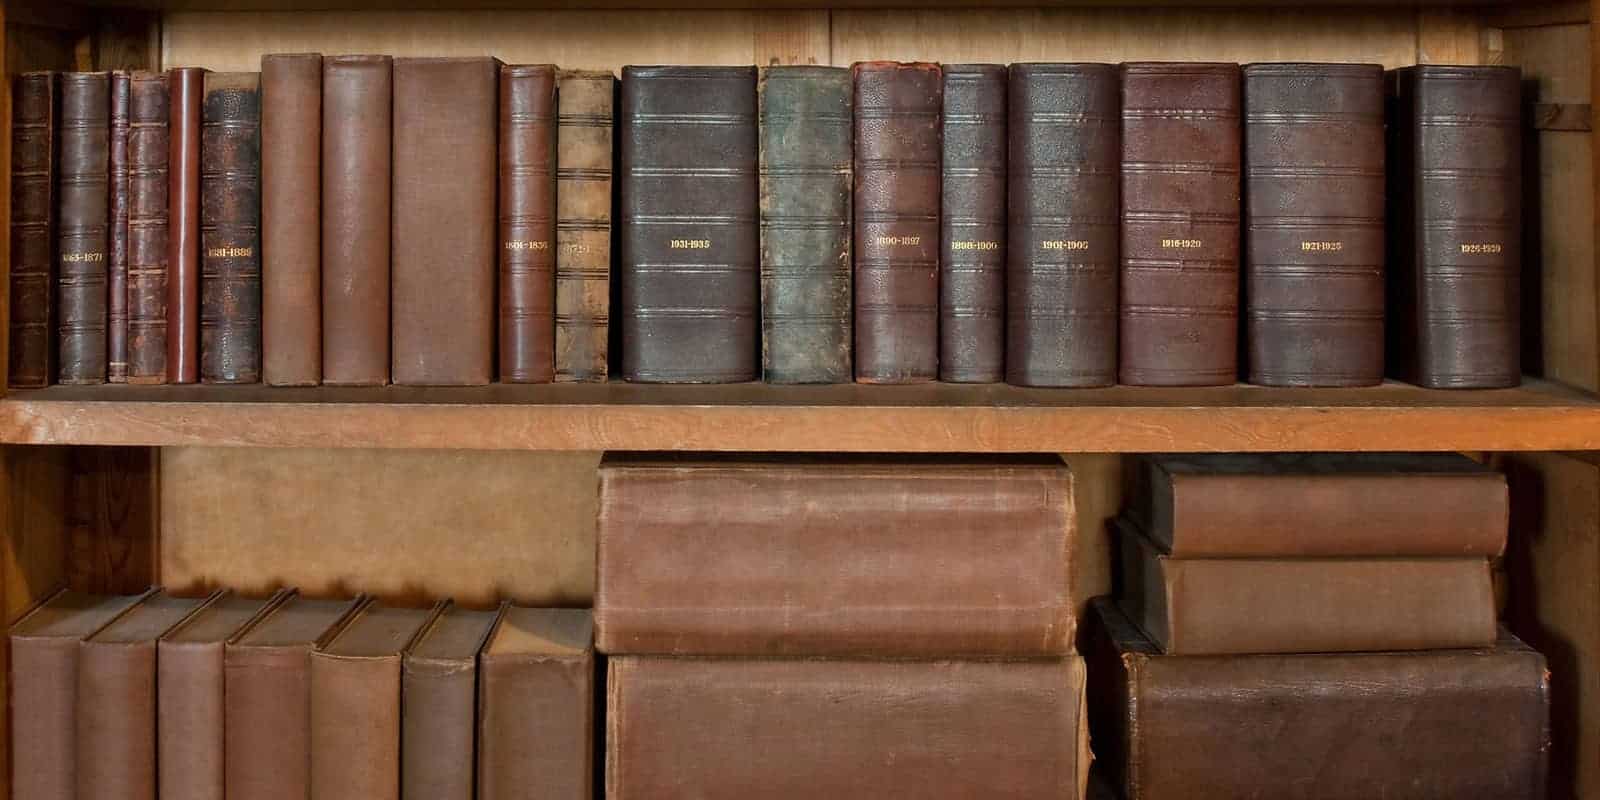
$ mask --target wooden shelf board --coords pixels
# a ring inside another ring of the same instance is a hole
[[[275,388],[260,386],[62,387],[16,392],[0,401],[0,444],[579,450],[673,450],[959,452],[1331,451],[1389,450],[1550,451],[1600,450],[1600,402],[1590,395],[1545,381],[1531,381],[1519,389],[1483,391],[1432,391],[1396,383],[1368,389],[1302,390],[1239,386],[1203,389],[1116,388],[1079,390],[1026,389],[1001,385],[841,386],[655,386],[626,384],[498,385],[468,388]]]

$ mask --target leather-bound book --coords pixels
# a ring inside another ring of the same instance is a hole
[[[14,82],[12,113],[10,267],[8,385],[13,388],[40,388],[48,385],[56,374],[57,335],[55,321],[55,290],[56,250],[58,245],[56,187],[59,147],[60,84],[58,73],[44,71],[23,73]]]
[[[391,356],[393,382],[405,385],[483,385],[493,380],[496,315],[496,193],[499,61],[485,57],[462,58],[398,58],[393,63],[393,99],[392,295]]]
[[[142,600],[144,596],[99,596],[63,589],[9,628],[10,659],[10,797],[31,800],[76,800],[76,783],[78,668],[82,640],[91,636]]]
[[[499,614],[498,610],[474,610],[450,606],[433,618],[403,656],[401,741],[401,797],[437,800],[474,800],[478,656]]]
[[[943,81],[940,255],[939,379],[946,382],[987,383],[1004,379],[1005,293],[1007,198],[1007,68],[1000,64],[947,64],[942,66]]]
[[[1427,556],[1498,557],[1505,549],[1510,517],[1507,480],[1503,474],[1459,454],[1317,454],[1196,454],[1141,457],[1137,473],[1138,486],[1130,499],[1130,515],[1163,551],[1177,558]]]
[[[1240,234],[1241,90],[1238,64],[1166,63],[1130,63],[1123,66],[1122,229],[1120,303],[1120,383],[1132,385],[1202,386],[1232,384],[1237,380]]]
[[[1007,383],[1028,386],[1065,387],[1105,386],[1116,383],[1119,245],[1120,137],[1120,71],[1114,64],[1012,64],[1009,75],[1009,178],[1005,370]]]
[[[757,96],[755,67],[662,67],[624,67],[620,111],[621,212],[619,277],[621,376],[628,381],[664,383],[721,383],[747,381],[757,378],[759,271]]]
[[[374,603],[361,608],[336,636],[312,653],[310,665],[310,799],[317,800],[360,798],[367,800],[399,800],[401,793],[402,654],[440,608],[408,608],[380,606]]]
[[[384,385],[390,381],[391,170],[393,61],[388,55],[329,56],[323,59],[321,264],[323,383],[333,385]]]
[[[1490,645],[1496,637],[1496,612],[1489,561],[1481,557],[1391,558],[1178,558],[1166,554],[1126,520],[1116,522],[1121,542],[1123,605],[1129,616],[1167,653],[1183,655],[1411,650],[1478,647]]]
[[[558,81],[555,289],[555,381],[604,381],[608,374],[611,247],[614,75],[607,71],[562,71]]]
[[[600,651],[621,654],[837,656],[1047,656],[1073,651],[1072,552],[1075,525],[1071,474],[1057,457],[932,457],[924,458],[617,455],[602,461],[597,556],[596,616]]]
[[[169,184],[170,112],[168,75],[155,72],[132,72],[131,80],[129,151],[129,203],[127,284],[128,306],[128,383],[157,384],[167,381],[167,306],[169,250]]]
[[[131,76],[127,71],[113,71],[110,80],[109,198],[109,221],[107,259],[107,381],[111,383],[128,383],[129,298],[128,294],[130,185],[129,136],[130,132]]]
[[[958,798],[1083,798],[1091,759],[1084,712],[1085,667],[1081,658],[966,661],[663,658],[611,657],[607,680],[606,797],[617,800],[671,797],[864,800],[893,797],[951,800]]]
[[[555,250],[556,68],[551,65],[507,65],[502,68],[500,79],[499,158],[500,235],[499,262],[499,379],[506,383],[548,383],[554,379]]]
[[[229,384],[260,382],[261,361],[262,254],[261,249],[261,117],[260,72],[210,73],[205,76],[201,157],[201,244],[200,375],[201,382]]]
[[[842,67],[800,65],[763,67],[758,88],[760,111],[760,150],[762,374],[768,383],[849,383],[852,379],[851,235],[852,141],[850,72]]]
[[[932,381],[938,377],[940,162],[941,72],[937,64],[919,63],[870,62],[853,65],[855,146],[854,225],[855,380],[864,383],[910,383]]]
[[[157,796],[157,642],[161,636],[205,605],[210,598],[181,598],[157,592],[82,643],[77,674],[77,799],[82,800],[154,800]]]
[[[322,372],[320,207],[323,67],[320,54],[268,54],[261,58],[262,379],[271,386],[305,386],[319,384]]]
[[[1096,690],[1090,697],[1090,718],[1097,761],[1129,800],[1272,798],[1276,800],[1438,800],[1444,798],[1544,799],[1550,735],[1546,659],[1503,630],[1495,641],[1473,649],[1375,653],[1204,656],[1166,656],[1104,597],[1092,601],[1087,659]]]
[[[506,607],[500,616],[480,656],[478,763],[478,799],[483,800],[511,800],[525,797],[586,799],[594,796],[595,663],[592,616],[588,609],[543,609]]]
[[[202,114],[206,69],[183,67],[170,70],[169,191],[167,337],[167,358],[168,382],[178,384],[191,384],[199,381],[199,356],[201,249],[201,164]]]
[[[224,654],[224,758],[225,794],[228,800],[276,800],[309,797],[311,785],[311,653],[328,642],[367,601],[364,597],[351,601],[315,599],[293,596],[284,600],[226,643]]]
[[[1394,99],[1390,169],[1392,207],[1388,293],[1390,326],[1389,363],[1395,376],[1428,388],[1491,388],[1516,386],[1521,381],[1522,152],[1521,75],[1516,67],[1428,66],[1400,69],[1393,74]]]
[[[61,78],[62,103],[59,130],[60,141],[58,257],[59,347],[58,382],[65,384],[98,384],[107,381],[107,288],[110,198],[109,194],[110,74],[106,72],[62,73]]]

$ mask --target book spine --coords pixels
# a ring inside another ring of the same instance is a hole
[[[555,381],[604,381],[608,375],[610,325],[613,143],[612,126],[616,84],[612,73],[573,71],[560,74],[558,85],[555,289]]]
[[[224,796],[225,781],[224,760],[225,701],[224,696],[224,647],[221,642],[199,643],[176,643],[164,641],[158,644],[157,673],[157,739],[158,795],[163,800],[215,800]]]
[[[942,67],[943,81],[940,254],[939,380],[958,383],[992,383],[1004,379],[1004,356],[1007,189],[1007,71],[1004,65],[946,65]]]
[[[167,368],[169,383],[192,384],[199,380],[200,286],[201,268],[201,161],[202,111],[206,70],[198,68],[176,68],[170,71],[169,227],[168,232]]]
[[[275,800],[310,797],[310,647],[240,648],[229,646],[225,655],[225,695],[224,752],[225,796],[230,800]]]
[[[939,270],[940,124],[942,81],[938,64],[858,63],[853,68],[855,162],[854,215],[855,380],[864,383],[911,383],[931,381],[938,377]]]
[[[56,373],[55,271],[58,242],[56,188],[59,148],[60,80],[54,72],[29,72],[15,79],[12,121],[9,332],[8,385],[14,388],[39,388],[49,385]]]
[[[768,383],[849,383],[852,378],[851,246],[850,219],[852,170],[851,77],[847,68],[819,66],[775,66],[762,69],[758,89],[760,112],[760,160],[762,344],[762,373]]]
[[[15,637],[10,638],[10,724],[11,771],[10,796],[19,800],[75,800],[76,707],[76,681],[80,641],[76,639]]]
[[[130,173],[129,148],[131,88],[129,72],[117,71],[110,74],[109,221],[107,263],[107,381],[111,383],[127,383],[129,375],[128,351],[129,319],[128,271],[129,267]]]
[[[1237,64],[1184,64],[1140,63],[1124,65],[1123,110],[1120,383],[1131,385],[1203,386],[1233,384],[1237,378],[1240,229],[1240,72]]]
[[[476,659],[452,660],[417,659],[407,656],[404,663],[402,707],[406,710],[402,717],[401,797],[423,797],[438,800],[474,800],[477,675]]]
[[[499,380],[517,383],[548,383],[554,379],[554,242],[556,86],[555,67],[547,65],[503,66],[500,81],[500,158],[499,170],[500,224]]]
[[[170,124],[168,77],[163,73],[134,72],[130,81],[128,268],[127,273],[128,314],[128,383],[157,384],[167,380],[167,313],[169,225],[168,221]]]
[[[261,117],[259,73],[213,73],[206,76],[203,109],[201,160],[201,238],[200,379],[206,383],[259,383],[261,364]]]
[[[323,383],[333,385],[384,385],[390,381],[391,261],[391,201],[393,117],[393,61],[386,55],[329,56],[323,60],[321,254],[323,277],[321,282]]]
[[[494,655],[486,652],[480,658],[481,681],[478,712],[478,800],[515,800],[528,797],[593,798],[594,766],[595,666],[593,650],[575,656]]]
[[[267,384],[281,386],[318,385],[322,375],[320,197],[322,132],[322,56],[315,54],[276,54],[263,56],[261,63],[261,107],[262,377]]]
[[[316,651],[310,658],[309,774],[310,800],[343,800],[350,797],[371,800],[399,800],[401,759],[401,673],[399,656],[380,658],[345,658]]]
[[[621,163],[620,306],[622,378],[631,381],[661,383],[729,383],[757,378],[759,279],[758,158],[756,73],[754,67],[627,67],[623,71],[620,137]]]
[[[107,285],[110,199],[109,194],[110,74],[105,72],[62,74],[62,106],[60,126],[59,235],[57,276],[59,288],[59,382],[65,384],[98,384],[106,382]]]
[[[112,643],[84,642],[80,651],[77,684],[76,783],[78,800],[155,800],[157,788],[156,765],[156,651],[154,641],[138,643]]]

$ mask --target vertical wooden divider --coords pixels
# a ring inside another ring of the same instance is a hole
[[[159,449],[139,447],[69,447],[69,481],[65,510],[67,583],[75,589],[99,593],[135,593],[159,582],[158,509]]]

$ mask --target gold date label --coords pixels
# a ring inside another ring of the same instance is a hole
[[[99,263],[105,261],[105,254],[100,252],[84,252],[82,253],[69,253],[61,255],[61,260],[65,263]]]
[[[582,255],[589,254],[592,250],[591,245],[584,243],[566,243],[559,245],[561,252],[570,255]]]
[[[678,250],[682,249],[695,250],[699,250],[710,249],[712,245],[711,239],[671,239],[669,242],[670,249]]]
[[[995,241],[951,241],[951,249],[954,251],[995,251],[1000,248],[1000,244]]]
[[[1304,252],[1341,252],[1344,248],[1344,242],[1340,241],[1303,241],[1300,249]]]
[[[1204,245],[1203,240],[1193,239],[1169,238],[1160,240],[1162,249],[1201,249]]]
[[[512,251],[537,251],[541,252],[549,250],[549,242],[545,241],[521,240],[509,240],[505,242],[505,249]]]
[[[1460,247],[1461,253],[1472,255],[1495,255],[1503,253],[1503,245],[1496,243],[1463,243]]]
[[[881,235],[876,237],[875,243],[880,246],[921,246],[921,235],[891,236]]]
[[[1086,240],[1045,240],[1040,243],[1041,249],[1049,251],[1083,251],[1089,249],[1089,242]]]
[[[210,248],[206,252],[206,256],[214,258],[248,258],[253,256],[254,252],[253,247],[227,246]]]

